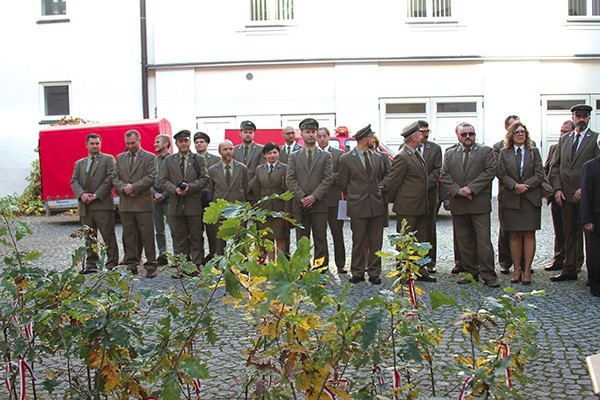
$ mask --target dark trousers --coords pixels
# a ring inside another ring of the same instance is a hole
[[[600,296],[600,227],[596,225],[595,231],[591,233],[586,232],[586,264],[588,277],[588,281],[590,285],[590,292],[595,296]],[[600,213],[595,213],[594,221],[600,221]]]
[[[564,265],[565,258],[564,239],[564,231],[562,217],[562,210],[561,206],[554,201],[550,202],[551,208],[551,212],[553,224],[554,234],[554,255],[552,263],[553,266],[559,266],[562,268]]]
[[[298,242],[303,237],[310,237],[312,231],[314,250],[314,260],[324,258],[325,262],[329,259],[328,255],[327,234],[326,236],[327,228],[327,213],[314,213],[314,212],[308,215],[295,214],[294,217],[304,228],[296,228],[296,238]]]
[[[169,204],[168,202],[154,203],[154,224],[157,249],[160,256],[167,252],[166,239],[166,228],[165,219],[168,224],[173,246],[173,253],[175,254],[179,253],[176,244],[172,219],[168,212]]]
[[[432,246],[428,254],[431,260],[429,266],[435,267],[437,258],[437,234],[436,227],[438,206],[437,203],[434,207],[429,207],[428,212],[426,225],[427,240]]]
[[[573,203],[563,202],[562,209],[562,216],[564,232],[565,263],[563,269],[563,273],[567,275],[577,275],[577,269],[580,267],[584,257],[583,252],[583,231],[580,216],[580,203]]]
[[[338,205],[330,207],[328,213],[328,224],[332,235],[334,247],[334,254],[336,266],[338,270],[342,270],[345,268],[346,256],[343,232],[343,227],[344,221],[337,218],[338,210]]]
[[[494,254],[490,236],[490,213],[478,214],[452,215],[453,223],[457,237],[457,243],[459,248],[461,261],[466,272],[481,276],[486,281],[497,277],[494,268]]]
[[[384,215],[380,216],[365,218],[357,218],[353,217],[351,220],[352,240],[351,272],[352,276],[363,278],[366,271],[370,279],[380,277],[381,271],[381,258],[374,254],[381,249],[383,241]],[[368,241],[368,251],[367,260],[365,266],[365,242]]]
[[[122,237],[123,245],[125,253],[124,256],[124,263],[132,270],[136,269],[141,262],[140,249],[144,248],[146,259],[144,266],[147,270],[152,270],[156,268],[156,251],[154,233],[153,214],[152,210],[147,212],[120,212],[120,216],[123,230]]]
[[[204,261],[203,229],[202,214],[198,215],[188,216],[174,215],[172,216],[176,242],[179,253],[187,255],[190,261],[197,265],[201,265]]]
[[[110,269],[114,268],[119,262],[119,253],[115,231],[115,218],[114,211],[110,210],[100,210],[96,211],[88,211],[86,217],[80,217],[81,225],[86,225],[96,230],[95,234],[97,238],[97,231],[100,231],[103,240],[107,247],[106,267]],[[86,268],[97,268],[96,264],[99,258],[98,254],[91,248],[88,248],[86,258]]]
[[[498,207],[499,228],[497,245],[498,251],[498,259],[499,265],[504,267],[508,267],[512,266],[512,259],[510,251],[510,233],[504,230],[502,222],[502,208]]]

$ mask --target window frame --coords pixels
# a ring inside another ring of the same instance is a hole
[[[40,82],[39,86],[40,106],[40,114],[42,123],[50,123],[58,121],[63,117],[71,114],[72,106],[72,98],[71,81],[55,81],[53,82]],[[46,88],[50,87],[66,87],[68,92],[67,95],[67,99],[68,113],[54,114],[49,114],[47,111],[49,107],[48,99],[46,95]]]
[[[592,14],[593,10],[593,0],[579,0],[585,2],[586,6],[586,15],[569,15],[569,2],[572,0],[567,0],[567,22],[600,22],[600,4],[598,5],[598,9],[596,10],[597,14]]]
[[[405,0],[406,19],[407,23],[412,24],[419,24],[426,23],[430,24],[449,23],[456,23],[457,19],[455,16],[456,10],[452,3],[452,0],[442,0],[448,2],[450,7],[450,15],[446,16],[433,16],[434,4],[439,0]],[[423,1],[425,4],[425,8],[426,16],[414,16],[410,15],[409,10],[411,3],[415,1]]]
[[[40,7],[40,15],[37,21],[37,24],[60,23],[61,22],[70,22],[70,19],[68,17],[67,0],[41,0]],[[60,14],[45,13],[46,5],[48,3],[64,3],[64,13]]]
[[[248,26],[283,26],[290,25],[294,23],[296,19],[296,5],[294,0],[250,0],[250,6],[249,19]],[[267,18],[269,19],[261,19],[253,20],[253,15],[254,7],[258,1],[265,1],[266,14],[275,14],[274,10],[278,4],[283,3],[289,3],[289,6],[291,6],[291,18],[285,19]]]

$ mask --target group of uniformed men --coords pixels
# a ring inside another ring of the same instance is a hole
[[[352,231],[351,271],[350,283],[368,281],[380,285],[381,259],[374,254],[382,248],[383,231],[388,222],[388,202],[397,216],[397,231],[405,219],[410,231],[415,231],[418,241],[431,243],[430,262],[419,270],[420,281],[436,282],[431,274],[436,272],[436,218],[439,201],[438,189],[440,181],[449,198],[448,208],[453,218],[456,257],[460,266],[452,272],[468,272],[491,287],[499,286],[494,268],[494,254],[490,238],[491,184],[496,174],[497,157],[492,148],[476,143],[475,127],[463,122],[456,127],[458,143],[447,150],[443,160],[440,146],[429,140],[430,129],[426,121],[420,120],[406,126],[401,133],[404,143],[391,163],[388,155],[379,151],[377,138],[369,125],[355,132],[356,146],[347,153],[329,145],[330,132],[312,118],[306,118],[299,125],[303,145],[296,143],[296,131],[291,125],[283,128],[284,145],[279,149],[279,162],[286,165],[285,183],[293,195],[291,214],[301,225],[296,231],[296,239],[312,235],[315,259],[324,259],[324,266],[330,265],[326,231],[329,224],[334,244],[334,260],[339,274],[346,274],[346,254],[343,232],[343,219],[338,214],[339,200],[345,200]],[[234,147],[231,141],[225,140],[218,145],[219,156],[206,152],[211,137],[199,131],[193,137],[196,153],[191,151],[191,131],[183,130],[174,135],[177,152],[170,156],[171,139],[166,135],[157,135],[155,142],[156,156],[141,149],[139,132],[132,130],[125,133],[126,151],[115,158],[100,152],[101,138],[93,133],[85,140],[89,156],[76,162],[72,183],[82,223],[100,231],[107,246],[106,268],[112,269],[119,263],[111,189],[115,188],[119,196],[119,210],[123,228],[124,264],[134,273],[138,272],[144,249],[146,277],[156,277],[157,266],[166,264],[165,219],[170,227],[175,254],[183,254],[199,266],[216,254],[222,254],[226,243],[217,237],[217,225],[204,226],[202,221],[203,209],[214,199],[220,198],[232,201],[256,201],[258,196],[250,185],[258,167],[265,162],[261,145],[254,142],[255,124],[245,120],[240,127],[242,143]],[[84,273],[97,272],[98,255],[89,248]],[[557,203],[565,202],[561,180],[562,172],[556,169],[554,185]],[[566,280],[576,276],[566,269],[552,280]],[[210,252],[205,257],[204,234],[205,230]],[[284,250],[289,253],[289,231]],[[159,254],[157,258],[154,237],[155,231]],[[581,113],[581,107],[573,112],[574,118]],[[457,283],[469,283],[464,277]]]

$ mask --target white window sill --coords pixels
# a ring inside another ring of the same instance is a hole
[[[69,22],[70,22],[70,20],[66,14],[61,14],[63,15],[54,15],[40,16],[36,22],[38,24],[62,23]]]
[[[248,35],[282,35],[288,33],[297,27],[297,24],[292,20],[276,20],[272,21],[249,21],[240,32],[245,33]]]

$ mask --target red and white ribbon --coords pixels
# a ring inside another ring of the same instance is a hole
[[[502,351],[502,354],[503,358],[507,358],[510,354],[510,350],[508,344],[503,341],[500,341],[499,345]],[[510,388],[514,387],[510,378],[510,370],[507,366],[505,373],[507,379],[506,380],[507,386]]]
[[[20,393],[19,400],[25,400],[26,396],[26,372],[28,371],[32,379],[32,382],[35,382],[37,380],[32,369],[26,361],[21,357],[19,357],[19,365],[20,387]]]
[[[24,329],[25,331],[25,335],[28,340],[31,340],[33,337],[33,326],[32,322],[28,322],[30,323],[26,324]]]
[[[414,280],[412,279],[408,279],[408,289],[410,300],[413,306],[414,309],[418,308],[416,299],[416,295],[414,285]]]
[[[194,390],[196,391],[196,395],[199,397],[200,395],[201,383],[200,379],[195,378],[192,382],[193,384]]]
[[[461,390],[459,394],[458,400],[463,400],[466,392],[466,389],[468,385],[475,377],[475,375],[471,375],[464,379],[464,381]]]
[[[377,365],[375,365],[372,369],[372,373],[373,375],[377,373],[379,374],[377,378],[380,385],[382,385],[384,384],[384,380],[382,376],[381,375],[381,367]]]
[[[401,376],[397,369],[395,368],[394,367],[393,376],[393,385],[394,389],[397,389],[401,387]]]
[[[342,387],[346,391],[349,385],[349,381],[346,379],[342,378],[334,382],[334,380],[333,379],[329,379],[323,389],[323,392],[327,395],[329,399],[334,400],[336,399],[335,393],[329,388],[329,385],[338,386]]]

